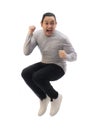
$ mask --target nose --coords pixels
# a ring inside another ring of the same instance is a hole
[[[50,24],[49,23],[48,28],[51,28],[53,26]]]

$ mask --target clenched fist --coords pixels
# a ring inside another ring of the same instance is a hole
[[[36,28],[35,26],[29,26],[29,33],[32,34]]]
[[[59,56],[60,58],[64,58],[65,60],[66,56],[66,52],[63,50],[59,50]]]

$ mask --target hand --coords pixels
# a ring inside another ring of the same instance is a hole
[[[60,58],[64,58],[65,60],[66,56],[66,52],[63,50],[59,50],[59,56]]]
[[[36,28],[35,26],[29,26],[29,33],[32,34]]]

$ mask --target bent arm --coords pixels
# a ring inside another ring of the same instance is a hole
[[[36,27],[34,26],[29,26],[29,31],[24,44],[23,51],[25,55],[29,55],[33,50],[36,46],[37,45],[33,35],[33,33]]]
[[[23,49],[24,54],[27,55],[31,54],[31,53],[36,46],[36,42],[32,34],[28,34],[25,41]]]
[[[66,60],[69,61],[73,61],[77,60],[77,52],[76,54],[75,50],[71,44],[67,39],[66,41],[66,46],[65,44],[64,49],[66,53]]]

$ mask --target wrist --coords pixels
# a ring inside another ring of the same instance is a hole
[[[33,31],[29,30],[28,33],[30,35],[34,34],[33,33]]]

